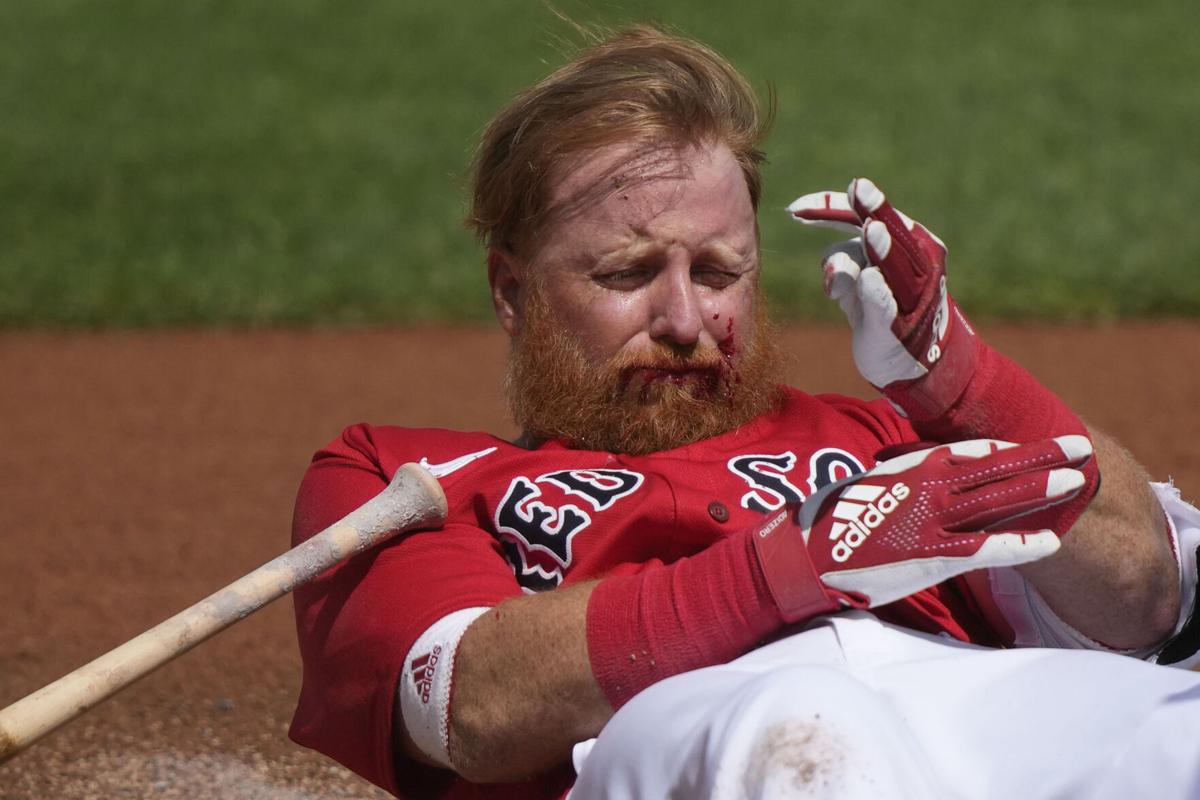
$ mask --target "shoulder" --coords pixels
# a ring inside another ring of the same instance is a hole
[[[882,444],[895,444],[919,440],[908,420],[902,416],[882,397],[870,401],[843,395],[830,393],[817,395],[813,399],[822,404],[848,424],[866,428],[879,439]]]
[[[400,467],[405,463],[416,462],[440,475],[434,466],[451,471],[483,453],[491,453],[501,448],[512,450],[515,446],[487,433],[465,433],[446,429],[381,426],[359,423],[348,427],[314,454],[299,487],[293,519],[293,542],[302,541],[361,505],[382,490]]]
[[[480,432],[464,432],[438,428],[413,428],[397,426],[382,426],[359,423],[345,428],[338,437],[316,452],[313,458],[314,465],[327,460],[347,461],[376,467],[380,472],[390,475],[402,464],[412,462],[434,465],[487,449],[515,449],[514,445],[488,433]]]
[[[809,395],[789,387],[788,392],[792,395],[797,395],[808,398],[810,402],[819,404],[837,413],[854,416],[868,416],[874,419],[890,421],[903,420],[897,411],[883,398],[868,400],[836,393],[822,393],[815,395]]]
[[[770,429],[794,431],[821,440],[862,440],[865,444],[883,446],[918,440],[910,424],[883,399],[868,400],[832,393],[812,395],[795,388],[786,386],[782,388],[782,402],[776,410],[758,421]]]

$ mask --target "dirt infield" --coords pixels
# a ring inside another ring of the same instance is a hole
[[[513,433],[501,410],[499,387],[505,344],[500,334],[488,329],[442,330],[429,328],[390,331],[125,334],[0,334],[0,441],[4,448],[0,506],[0,707],[153,625],[268,559],[286,547],[293,494],[311,453],[349,423],[363,420]],[[384,795],[325,759],[293,746],[284,735],[300,679],[289,604],[284,600],[227,631],[0,767],[0,799],[45,798],[370,798]],[[1027,366],[1087,418],[1125,443],[1157,478],[1173,475],[1187,498],[1200,499],[1199,323],[1165,323],[1085,328],[985,326],[989,341]],[[854,372],[844,331],[834,328],[791,328],[784,333],[791,382],[811,391],[871,392]]]

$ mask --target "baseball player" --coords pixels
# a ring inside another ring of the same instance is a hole
[[[481,433],[355,424],[316,455],[298,493],[293,539],[302,541],[378,492],[402,463],[419,460],[441,479],[451,509],[443,528],[391,543],[329,571],[294,595],[305,679],[290,734],[401,797],[761,797],[812,791],[849,796],[986,795],[1039,781],[1046,795],[1090,788],[1072,773],[1058,776],[1046,754],[1070,739],[1067,756],[1087,748],[1095,764],[1144,763],[1142,771],[1114,769],[1127,784],[1148,775],[1184,788],[1196,769],[1175,750],[1132,746],[1133,733],[1193,742],[1200,678],[1146,662],[1193,664],[1200,639],[1192,619],[1200,516],[1168,485],[1152,484],[1130,456],[979,337],[947,292],[944,245],[897,210],[870,180],[800,198],[789,210],[798,221],[849,228],[855,237],[824,260],[826,289],[849,317],[855,362],[883,399],[813,396],[778,383],[778,359],[760,292],[757,224],[764,120],[745,80],[722,58],[695,42],[639,26],[599,43],[512,101],[487,127],[476,156],[471,221],[485,244],[495,314],[512,343],[507,384],[510,409],[524,432],[515,444]]]

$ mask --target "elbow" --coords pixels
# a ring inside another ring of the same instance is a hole
[[[454,770],[464,779],[477,784],[511,783],[529,780],[569,762],[574,744],[597,734],[600,726],[592,730],[575,729],[555,735],[556,721],[540,710],[536,697],[524,695],[518,703],[511,696],[506,702],[503,689],[493,691],[456,695],[451,706],[448,735],[449,753]],[[560,707],[567,698],[557,698],[552,707]]]
[[[487,703],[472,703],[456,702],[453,707],[448,730],[450,757],[455,770],[460,776],[473,783],[495,783],[507,780],[509,776],[505,774],[503,761],[495,756],[495,745],[496,731],[500,729],[495,712],[485,707]]]
[[[1172,634],[1178,619],[1181,602],[1177,571],[1172,564],[1171,569],[1165,570],[1158,566],[1139,569],[1130,569],[1119,584],[1124,588],[1116,593],[1116,597],[1126,612],[1124,616],[1127,622],[1125,634],[1120,641],[1112,643],[1116,647],[1133,650],[1152,647],[1160,644]]]
[[[465,779],[475,784],[488,784],[514,782],[528,779],[544,769],[546,765],[528,761],[531,751],[521,752],[521,737],[509,734],[510,729],[516,731],[497,703],[491,703],[484,696],[470,702],[454,702],[449,727],[449,748],[451,761],[456,772]]]
[[[424,751],[417,743],[412,732],[401,718],[397,718],[396,745],[409,759],[435,767],[449,769],[462,778],[476,784],[491,784],[521,781],[534,776],[540,770],[530,762],[530,753],[522,748],[523,740],[516,732],[499,705],[482,696],[476,703],[469,699],[463,702],[456,696],[448,714],[446,734],[447,752],[440,757]]]
[[[1165,590],[1147,603],[1146,619],[1147,635],[1147,646],[1159,645],[1172,635],[1176,626],[1180,611],[1181,600],[1176,582],[1172,582]]]

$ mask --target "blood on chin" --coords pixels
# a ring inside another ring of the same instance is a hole
[[[620,374],[619,393],[626,398],[643,402],[654,402],[661,398],[664,388],[669,386],[692,395],[698,399],[710,400],[717,397],[721,390],[723,373],[722,368],[713,366],[682,368],[671,366],[638,366],[624,369]]]

